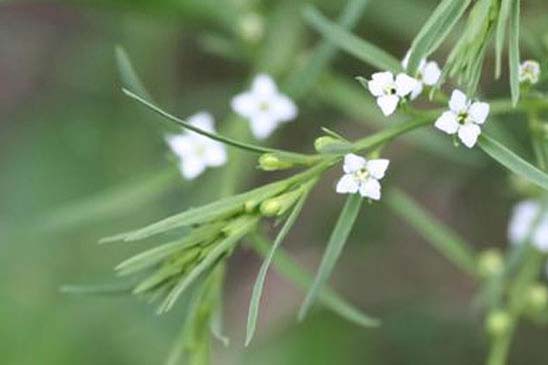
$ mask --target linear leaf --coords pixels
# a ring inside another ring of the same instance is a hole
[[[509,29],[509,57],[510,79],[510,84],[512,101],[514,106],[518,103],[520,94],[519,73],[520,52],[519,45],[520,17],[520,0],[514,0],[512,6]]]
[[[305,180],[326,168],[326,164],[320,164],[290,178],[265,185],[241,194],[224,198],[203,206],[187,210],[183,212],[164,219],[145,227],[132,231],[119,234],[102,239],[100,242],[105,243],[117,241],[134,241],[143,239],[175,229],[179,227],[205,223],[231,215],[243,210],[245,202],[260,202],[277,194],[282,192],[292,184]]]
[[[364,327],[374,327],[380,325],[380,321],[365,314],[353,306],[335,292],[325,286],[321,291],[318,298],[321,303],[327,308],[351,322]],[[301,268],[299,264],[296,262],[280,247],[273,259],[273,264],[276,271],[299,287],[305,289],[311,285],[313,281],[313,277]],[[258,234],[253,236],[254,249],[265,258],[272,247],[269,240]]]
[[[353,194],[348,196],[334,229],[330,237],[319,268],[315,278],[299,311],[299,319],[303,319],[315,301],[322,287],[328,279],[340,255],[349,235],[360,210],[363,199],[359,194]]]
[[[454,26],[460,18],[470,3],[470,0],[443,0],[440,3],[421,29],[419,33],[412,42],[408,64],[407,68],[410,74],[415,74],[421,61],[437,49],[445,39]]]
[[[526,179],[544,189],[548,191],[548,175],[543,172],[523,159],[507,148],[484,133],[483,132],[479,139],[479,145],[486,153],[498,162],[514,173]]]
[[[324,17],[318,10],[309,5],[305,10],[304,15],[306,21],[316,30],[338,47],[366,63],[382,70],[389,70],[395,72],[402,71],[402,67],[399,61],[394,57],[380,48],[350,33],[340,26]]]
[[[180,281],[171,291],[167,296],[164,302],[158,312],[166,312],[170,310],[180,295],[203,273],[207,270],[219,259],[224,255],[244,236],[249,232],[258,221],[258,217],[248,217],[246,220],[242,221],[238,228],[230,233],[227,237],[218,243],[216,243],[214,248],[186,275]]]
[[[506,33],[506,29],[510,15],[510,11],[512,7],[512,0],[501,0],[501,3],[497,22],[496,31],[495,51],[496,61],[495,74],[496,78],[499,78],[501,73],[502,55]]]
[[[261,266],[255,282],[249,306],[247,324],[247,331],[245,345],[248,346],[252,339],[255,332],[259,309],[260,301],[267,272],[277,249],[281,244],[294,224],[303,207],[308,194],[304,193],[295,206],[282,227],[263,262]]]
[[[130,295],[134,284],[120,283],[114,284],[87,285],[71,285],[67,284],[60,287],[60,292],[65,294],[82,295]]]
[[[467,243],[441,221],[424,209],[406,194],[403,191],[393,188],[386,195],[385,201],[395,214],[407,222],[437,250],[450,261],[466,272],[475,275],[476,262],[474,253],[469,244]]]
[[[135,71],[133,66],[127,53],[123,47],[117,46],[115,50],[115,54],[118,71],[120,75],[123,85],[126,89],[131,90],[136,94],[141,96],[147,99],[152,100],[151,96],[146,89]]]

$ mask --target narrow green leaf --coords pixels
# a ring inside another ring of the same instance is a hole
[[[329,165],[322,163],[290,178],[265,185],[241,194],[224,198],[203,206],[187,210],[183,212],[164,219],[145,227],[132,231],[119,234],[102,239],[100,242],[105,243],[117,241],[134,241],[143,239],[181,227],[197,224],[201,224],[226,217],[242,211],[245,203],[252,202],[259,203],[264,200],[282,192],[293,184],[304,181],[313,176],[326,169]]]
[[[419,33],[412,42],[407,69],[411,75],[415,74],[422,59],[427,57],[438,48],[445,39],[459,19],[460,19],[470,2],[470,0],[442,0],[421,29]]]
[[[316,30],[338,47],[366,63],[382,70],[389,70],[394,72],[398,72],[402,71],[402,67],[399,61],[394,57],[380,48],[348,32],[342,27],[324,17],[321,13],[312,6],[308,6],[305,10],[304,15],[306,21]]]
[[[548,191],[548,175],[526,161],[507,148],[484,133],[481,134],[479,140],[479,145],[485,153],[486,153],[498,162],[514,173],[526,179],[540,187]]]
[[[319,301],[327,308],[349,321],[358,325],[365,327],[374,327],[380,325],[380,321],[365,314],[347,302],[335,292],[324,286],[319,295]],[[308,288],[313,283],[313,277],[301,268],[299,264],[296,262],[280,247],[277,251],[277,253],[273,259],[273,264],[277,272],[292,282],[298,287],[302,289]],[[257,234],[253,236],[254,249],[265,258],[268,254],[272,246],[268,239],[261,235]]]
[[[181,280],[171,291],[167,296],[164,302],[159,309],[160,313],[166,312],[170,310],[178,298],[198,277],[212,266],[215,262],[232,249],[233,246],[255,226],[258,221],[258,217],[247,217],[245,220],[241,221],[239,227],[231,232],[227,237],[218,243],[216,243],[214,248],[186,275]]]
[[[120,75],[123,87],[134,92],[136,94],[142,97],[147,99],[152,100],[151,96],[143,85],[142,81],[139,78],[124,48],[118,45],[115,50],[115,54],[118,71]]]
[[[395,214],[404,220],[409,224],[439,252],[455,265],[466,272],[474,276],[476,271],[476,266],[475,255],[469,244],[467,243],[441,221],[425,210],[402,191],[392,188],[389,192],[385,194],[385,201]]]
[[[110,296],[115,295],[130,295],[134,284],[129,284],[125,283],[123,284],[117,283],[115,284],[87,285],[64,285],[59,289],[61,293],[65,294],[82,295],[106,295]]]
[[[513,0],[512,8],[510,17],[509,34],[509,57],[510,79],[510,86],[513,105],[516,106],[519,100],[520,92],[519,74],[520,52],[519,46],[520,16],[520,0]]]
[[[497,22],[496,31],[496,36],[495,51],[496,61],[495,74],[496,78],[499,78],[501,73],[502,55],[506,33],[506,29],[508,22],[512,5],[513,0],[501,0],[501,3]]]
[[[123,87],[123,92],[132,99],[136,101],[170,121],[184,128],[209,138],[228,145],[234,147],[256,153],[276,152],[276,150],[263,147],[242,142],[214,133],[203,130],[177,117],[172,115],[155,105],[151,102],[144,99],[138,95]],[[279,152],[285,152],[284,150]]]
[[[348,197],[339,217],[335,227],[330,237],[318,271],[316,276],[299,311],[299,319],[303,320],[310,308],[314,303],[321,289],[328,279],[341,253],[360,210],[363,199],[359,194],[351,194]]]
[[[266,275],[277,249],[281,244],[294,224],[304,205],[308,194],[304,193],[294,207],[276,238],[261,266],[255,282],[249,306],[247,324],[247,331],[245,345],[248,346],[254,336],[259,310],[260,301],[266,277]]]

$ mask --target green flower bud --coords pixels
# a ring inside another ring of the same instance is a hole
[[[253,43],[257,42],[263,38],[264,32],[264,21],[262,16],[254,12],[246,13],[240,20],[239,25],[239,30],[242,38],[247,41]]]
[[[485,278],[501,273],[504,267],[504,261],[502,255],[499,250],[495,249],[489,249],[484,251],[479,255],[478,260],[478,270],[481,276]]]
[[[302,189],[296,189],[291,191],[270,199],[265,200],[260,206],[260,211],[263,216],[271,217],[275,216],[279,216],[285,213],[289,209],[293,206],[302,193]]]
[[[335,144],[340,144],[341,141],[333,137],[329,136],[321,136],[314,141],[314,146],[316,151],[320,152],[325,151],[326,147],[331,146]]]
[[[548,303],[548,289],[544,284],[537,283],[530,286],[527,291],[526,298],[528,307],[533,311],[539,312],[545,309]]]
[[[286,160],[282,160],[280,157],[273,153],[267,153],[259,156],[259,166],[262,170],[267,171],[273,171],[285,169],[292,167],[294,164]]]
[[[498,337],[503,335],[507,333],[510,327],[511,323],[511,319],[509,315],[506,311],[502,310],[497,310],[490,313],[487,318],[485,324],[487,333],[492,336]]]
[[[247,213],[251,213],[255,210],[259,203],[258,201],[254,200],[249,200],[244,203],[244,211]]]

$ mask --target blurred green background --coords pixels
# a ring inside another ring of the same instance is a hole
[[[194,183],[181,180],[163,142],[163,130],[156,117],[127,100],[121,93],[114,55],[115,45],[124,45],[145,83],[160,104],[184,117],[206,108],[215,115],[220,129],[230,129],[222,122],[228,114],[230,97],[244,88],[265,57],[270,61],[267,69],[282,79],[300,66],[320,38],[300,17],[303,1],[217,0],[85,0],[77,1],[5,1],[0,4],[0,363],[9,365],[114,364],[162,364],[184,320],[180,309],[158,318],[153,307],[132,297],[83,297],[60,294],[59,287],[68,283],[90,284],[114,281],[113,266],[145,245],[97,246],[99,238],[153,221],[191,205],[213,200],[225,184],[236,184],[239,190],[274,178],[253,169],[255,162],[249,159],[237,180],[224,182],[218,170],[210,171]],[[296,310],[304,295],[272,271],[267,280],[257,338],[245,352],[242,344],[248,300],[261,259],[244,247],[231,258],[225,293],[226,331],[233,341],[229,348],[215,345],[214,364],[448,364],[481,364],[486,350],[481,315],[472,305],[475,285],[437,254],[418,235],[380,203],[364,208],[332,281],[337,290],[362,309],[384,320],[381,329],[362,329],[319,309],[303,323],[296,322]],[[388,183],[400,186],[479,248],[506,245],[506,224],[511,203],[516,200],[504,171],[480,155],[454,148],[444,139],[446,152],[443,156],[411,143],[396,143],[385,152],[393,161]],[[355,75],[368,75],[372,70],[349,56],[337,54],[329,72],[347,83],[356,99],[347,98],[323,78],[298,102],[301,116],[267,143],[308,152],[323,125],[355,138],[371,131],[379,121],[359,109],[371,98],[352,81]],[[400,57],[437,2],[433,0],[371,0],[354,32]],[[338,171],[331,173],[312,196],[301,219],[284,245],[303,266],[314,271],[343,199],[332,192]],[[548,332],[525,326],[519,329],[510,364],[546,365]],[[539,0],[524,3],[524,21],[530,36],[540,44],[547,41],[546,2]],[[530,151],[515,122],[502,120],[500,133],[512,136],[514,145],[527,156]],[[241,22],[250,14],[258,14],[264,23],[263,37],[246,34]],[[484,85],[489,95],[507,95],[506,81],[492,82],[492,63],[488,63]],[[329,18],[335,19],[346,3],[342,0],[313,1]],[[271,37],[270,52],[265,56],[264,43]],[[445,157],[461,153],[460,162]],[[334,103],[333,91],[343,100]],[[444,50],[436,56],[442,61]]]

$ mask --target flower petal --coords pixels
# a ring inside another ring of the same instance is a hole
[[[258,95],[262,95],[263,96],[268,95],[272,95],[277,93],[277,88],[276,84],[272,78],[272,77],[266,74],[258,74],[254,79],[252,85],[252,92]]]
[[[395,95],[387,95],[385,96],[381,96],[377,98],[377,103],[380,108],[385,116],[389,116],[389,115],[393,114],[397,107],[399,102],[399,97]]]
[[[260,140],[265,139],[271,135],[273,131],[277,128],[278,122],[272,118],[269,114],[262,113],[258,113],[250,118],[250,127],[254,136]]]
[[[437,119],[434,125],[437,128],[443,131],[448,134],[452,134],[456,133],[459,128],[459,125],[457,121],[457,117],[455,113],[451,111],[446,111]]]
[[[394,76],[392,72],[388,71],[383,71],[385,72],[379,72],[372,74],[372,80],[381,84],[385,86],[393,83],[394,81]]]
[[[184,133],[177,135],[167,135],[165,138],[167,144],[174,154],[180,158],[187,156],[192,153],[193,145],[194,145],[194,141],[193,137],[188,134]]]
[[[419,81],[403,73],[401,73],[397,75],[395,83],[396,83],[396,92],[398,96],[403,97],[411,93],[415,88],[418,82]]]
[[[508,227],[508,238],[511,243],[516,244],[522,243],[527,237],[534,221],[539,213],[541,207],[539,203],[532,200],[527,200],[519,203],[513,208],[512,213]]]
[[[297,107],[292,100],[288,97],[282,94],[278,94],[271,102],[271,111],[273,115],[273,118],[283,122],[291,121],[297,117],[298,111]]]
[[[231,106],[234,112],[246,118],[250,118],[253,114],[257,112],[259,104],[259,101],[256,95],[250,92],[246,92],[239,94],[232,98],[231,102]]]
[[[469,148],[471,148],[475,145],[479,135],[481,134],[481,130],[479,126],[473,123],[468,123],[459,127],[458,135],[463,144]]]
[[[538,224],[531,238],[531,243],[538,249],[543,252],[548,252],[548,214],[545,213],[541,220]]]
[[[381,196],[381,185],[376,179],[370,178],[360,185],[360,189],[359,190],[360,194],[362,197],[366,197],[375,200],[380,200]]]
[[[205,163],[209,166],[220,166],[225,164],[227,160],[227,154],[225,146],[221,143],[214,141],[209,140],[207,146],[204,146],[205,148],[204,156],[203,156]]]
[[[449,103],[449,106],[452,111],[458,114],[459,113],[467,109],[467,98],[465,94],[456,88],[452,93]]]
[[[473,103],[472,103],[469,109],[469,114],[472,119],[474,123],[481,124],[483,124],[486,120],[489,113],[490,107],[488,103],[482,102],[475,102]]]
[[[367,163],[367,169],[370,174],[376,179],[379,180],[383,178],[388,167],[390,161],[387,159],[375,159],[373,160],[368,160]]]
[[[186,180],[191,180],[203,173],[206,167],[204,163],[201,159],[196,157],[186,158],[180,162],[179,168],[181,173]]]
[[[372,80],[368,81],[368,88],[371,94],[376,97],[379,97],[384,95],[384,88],[385,84],[375,80]]]
[[[410,99],[413,100],[415,99],[422,93],[423,89],[423,83],[421,82],[417,82],[415,87],[412,91],[410,95]]]
[[[366,167],[366,159],[360,156],[353,154],[350,153],[345,155],[344,160],[343,169],[346,174],[350,174],[356,172],[365,167]]]
[[[336,188],[336,192],[341,194],[350,193],[357,193],[359,189],[359,183],[354,177],[352,174],[344,174],[340,179],[337,184]]]
[[[421,68],[422,81],[425,85],[432,86],[438,83],[439,80],[441,75],[441,71],[436,61],[431,61],[426,63],[422,69]]]
[[[214,132],[214,119],[212,115],[210,113],[206,112],[199,112],[187,118],[187,121],[192,125],[203,130],[210,132]]]

